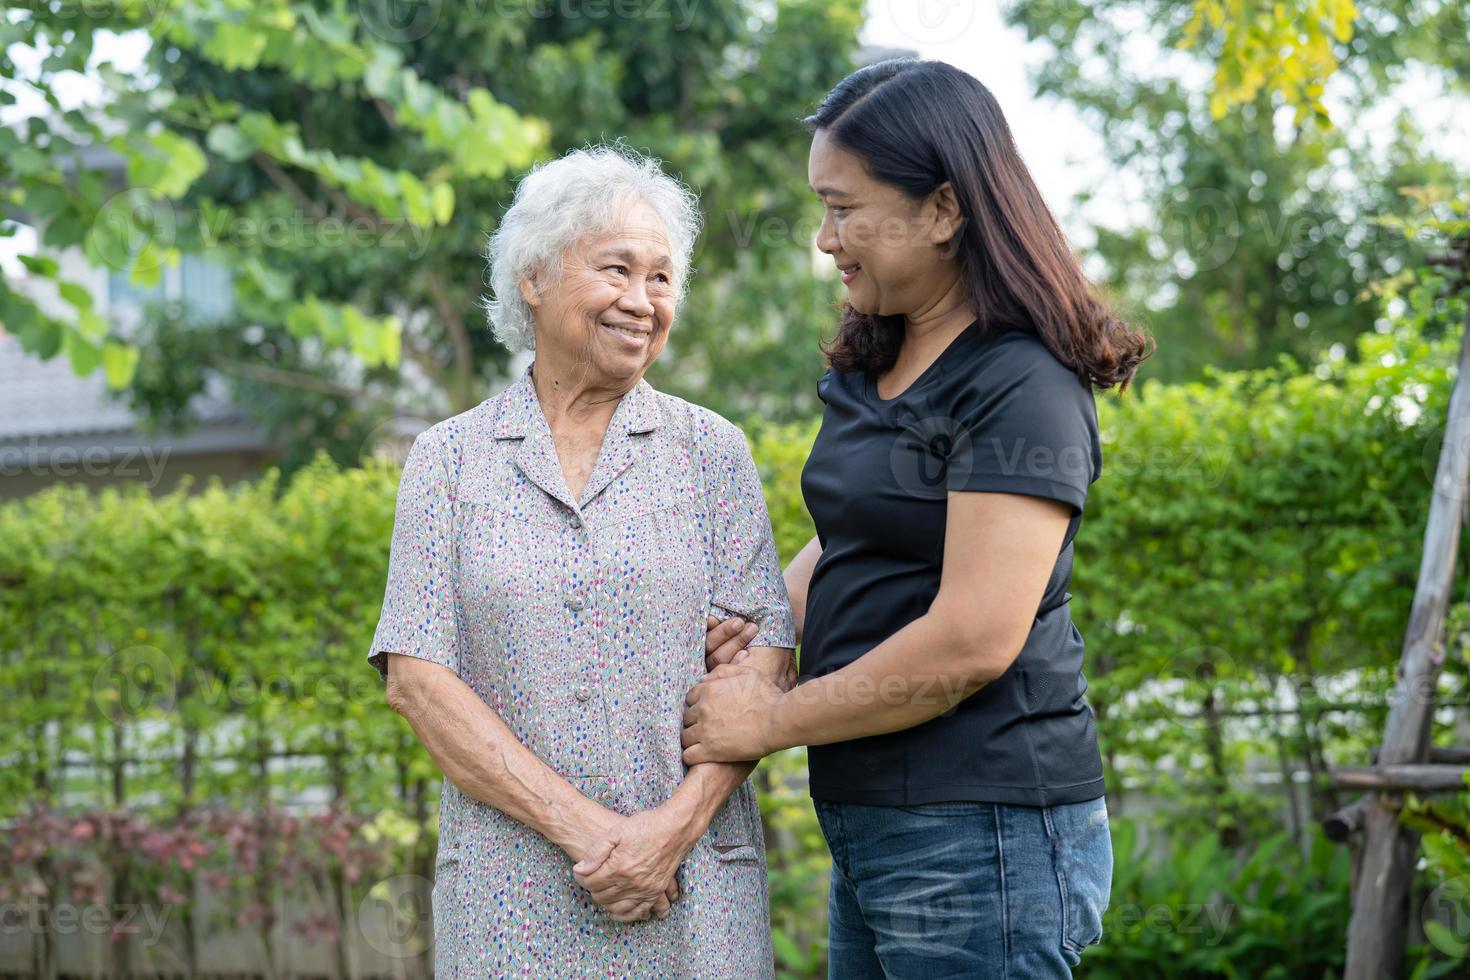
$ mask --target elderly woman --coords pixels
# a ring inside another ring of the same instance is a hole
[[[445,776],[433,892],[436,976],[769,977],[773,971],[763,839],[747,763],[683,766],[680,741],[684,693],[703,676],[708,617],[744,616],[751,663],[789,687],[794,627],[758,476],[741,431],[712,412],[656,391],[642,378],[667,341],[687,277],[698,221],[695,200],[652,161],[617,147],[573,152],[525,176],[489,248],[493,332],[511,350],[535,349],[534,363],[509,389],[423,432],[411,447],[399,490],[385,600],[368,659],[386,679],[388,700],[409,723]]]

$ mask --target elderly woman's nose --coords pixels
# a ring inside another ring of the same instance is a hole
[[[653,316],[655,308],[650,298],[646,282],[642,277],[635,276],[630,279],[626,288],[620,296],[617,304],[619,308],[631,314],[642,317]]]

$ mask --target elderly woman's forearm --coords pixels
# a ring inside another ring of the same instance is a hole
[[[680,816],[678,822],[684,833],[680,844],[686,852],[705,834],[719,809],[750,775],[758,763],[751,761],[736,763],[700,763],[689,768],[683,781],[666,805]]]
[[[423,663],[402,664],[397,654],[389,656],[390,703],[408,722],[444,775],[466,794],[533,828],[573,855],[602,829],[600,824],[614,815],[583,795],[521,743],[493,710],[463,681],[445,668]]]

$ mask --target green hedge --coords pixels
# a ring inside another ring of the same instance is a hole
[[[253,484],[152,497],[137,488],[92,493],[64,485],[0,507],[0,634],[12,723],[0,730],[4,806],[59,790],[62,754],[99,763],[181,752],[190,737],[201,756],[238,756],[234,772],[198,765],[189,784],[173,764],[158,772],[130,763],[118,788],[111,772],[96,784],[100,802],[174,802],[260,793],[265,774],[247,764],[277,752],[336,754],[341,768],[304,775],[272,773],[267,781],[284,789],[329,777],[341,794],[366,800],[395,796],[433,773],[362,659],[379,609],[392,519],[397,472],[384,462],[344,471],[321,459],[281,488],[272,474]],[[1090,699],[1100,712],[1109,758],[1151,764],[1189,742],[1154,734],[1189,730],[1190,692],[1205,692],[1198,665],[1215,667],[1218,711],[1257,703],[1272,682],[1287,682],[1306,696],[1323,677],[1362,676],[1332,701],[1380,702],[1404,632],[1450,377],[1451,345],[1401,333],[1365,338],[1359,361],[1342,363],[1328,378],[1274,371],[1221,376],[1206,385],[1147,385],[1125,397],[1099,399],[1107,457],[1077,543],[1073,609],[1089,648]],[[799,474],[815,426],[750,427],[783,557],[790,557],[813,533],[800,499]],[[95,734],[107,716],[166,722],[117,746]],[[85,786],[84,772],[72,771],[67,785]]]

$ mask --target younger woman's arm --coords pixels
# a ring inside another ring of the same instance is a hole
[[[1055,500],[1004,493],[950,493],[940,590],[927,612],[848,665],[784,693],[742,665],[719,666],[688,694],[684,738],[686,764],[755,757],[795,745],[821,745],[906,729],[937,717],[1004,673],[1018,655],[1028,635],[1065,536],[1071,509]]]

